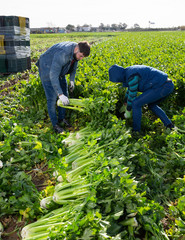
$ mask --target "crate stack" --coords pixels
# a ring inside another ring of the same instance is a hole
[[[0,16],[0,73],[12,73],[21,72],[27,69],[31,69],[30,47],[30,37],[29,18],[22,17],[16,16]]]

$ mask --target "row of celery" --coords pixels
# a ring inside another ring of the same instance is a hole
[[[110,142],[100,146],[97,144],[94,145],[88,144],[88,139],[91,134],[94,134],[89,126],[75,133],[71,133],[63,142],[67,146],[68,154],[64,158],[69,170],[66,172],[66,176],[67,182],[62,182],[55,186],[53,195],[43,199],[41,202],[45,202],[45,207],[49,206],[51,202],[61,205],[64,207],[54,211],[50,214],[38,220],[37,222],[30,224],[23,228],[22,233],[22,238],[27,240],[36,239],[47,239],[51,231],[53,232],[57,232],[57,228],[61,227],[66,224],[66,221],[69,221],[68,216],[70,219],[70,214],[68,214],[67,209],[69,206],[73,205],[74,207],[85,202],[86,197],[90,195],[90,188],[92,184],[88,182],[87,177],[87,173],[89,168],[95,166],[96,162],[96,158],[101,151],[108,145],[114,144],[114,140]],[[97,133],[94,135],[98,138],[102,133]],[[62,216],[65,212],[65,218]],[[115,140],[118,141],[118,139]]]

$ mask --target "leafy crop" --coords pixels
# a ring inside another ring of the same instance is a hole
[[[42,238],[61,239],[183,239],[185,226],[184,204],[185,188],[184,172],[185,160],[185,146],[184,70],[184,32],[153,32],[131,33],[95,34],[61,35],[32,35],[32,69],[28,72],[11,75],[6,79],[10,84],[9,88],[1,87],[2,98],[0,112],[1,119],[0,132],[0,165],[1,169],[0,178],[0,202],[1,216],[6,216],[13,213],[25,219],[33,221],[33,225],[27,225],[25,229],[35,234],[34,240],[39,232],[43,234]],[[73,126],[74,133],[67,130],[62,136],[53,133],[47,112],[45,96],[35,63],[42,52],[57,41],[70,40],[77,41],[85,38],[93,43],[90,57],[79,62],[76,78],[75,92],[69,98],[87,99],[85,112],[67,110],[67,117],[71,119]],[[161,122],[144,107],[143,111],[142,126],[144,130],[142,135],[134,137],[131,131],[132,121],[123,119],[122,107],[125,91],[120,84],[113,84],[108,81],[108,68],[113,64],[118,64],[126,67],[135,64],[145,64],[165,71],[174,82],[175,86],[175,92],[163,102],[162,106],[176,126],[172,131],[165,129]],[[44,182],[45,189],[40,193],[32,182],[34,177],[43,177],[49,173],[50,179]],[[44,209],[39,206],[39,202],[48,199]],[[4,86],[5,81],[3,77],[0,85]],[[43,230],[37,231],[39,224]],[[56,218],[60,215],[60,223]],[[11,86],[12,81],[17,83]]]

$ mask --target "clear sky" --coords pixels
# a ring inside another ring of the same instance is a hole
[[[141,27],[149,27],[149,21],[156,23],[150,27],[176,27],[185,25],[185,0],[113,0],[7,0],[5,1],[1,1],[0,14],[1,16],[6,15],[12,15],[26,17],[30,19],[30,28],[39,27],[65,27],[69,24],[75,25],[73,26],[88,24],[97,27],[102,23],[106,25],[116,23],[116,24],[125,23],[130,27],[137,23]]]

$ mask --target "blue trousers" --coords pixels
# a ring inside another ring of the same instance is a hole
[[[41,77],[42,84],[44,89],[47,101],[47,104],[48,112],[52,125],[55,126],[58,122],[59,121],[65,118],[65,113],[66,109],[58,106],[56,108],[56,102],[58,97],[52,86],[51,81],[47,81]],[[68,89],[67,82],[65,76],[63,76],[60,80],[59,78],[60,84],[60,85],[62,89],[64,95],[68,96]],[[58,111],[58,118],[57,115],[57,109]]]
[[[159,88],[153,88],[149,89],[141,94],[140,96],[136,97],[132,103],[133,125],[133,130],[136,131],[140,131],[141,129],[142,108],[145,104],[147,104],[149,108],[153,113],[159,117],[165,126],[166,126],[171,123],[171,121],[167,116],[163,110],[158,106],[158,103],[165,99],[169,94],[173,92],[174,88],[174,85],[172,81],[167,81],[164,85]]]

